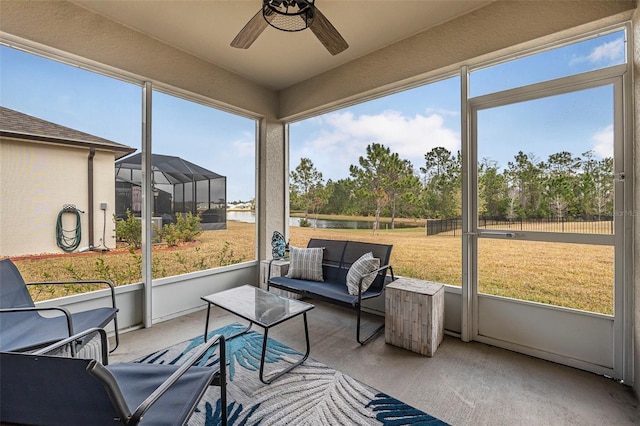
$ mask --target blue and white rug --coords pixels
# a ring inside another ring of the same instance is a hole
[[[263,336],[253,330],[227,342],[228,372],[228,425],[237,425],[426,425],[433,426],[447,424],[431,416],[310,358],[302,364],[269,385],[263,384],[258,378]],[[204,341],[200,336],[141,358],[137,362],[169,364],[179,364],[190,357]],[[188,425],[202,425],[211,426],[220,424],[220,387],[211,386],[200,403]],[[300,358],[301,354],[273,339],[269,339],[264,376],[287,367]],[[240,324],[232,324],[220,329],[212,331],[210,335],[223,334],[228,337],[245,328]],[[210,354],[205,355],[199,365],[215,365],[218,361],[216,344]]]

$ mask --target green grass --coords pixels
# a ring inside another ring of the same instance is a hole
[[[613,248],[605,246],[485,239],[479,240],[479,290],[485,293],[607,314],[613,314]],[[425,236],[424,228],[405,228],[393,230],[381,230],[375,235],[369,230],[319,229],[292,227],[290,231],[290,245],[304,247],[310,238],[344,239],[393,244],[391,262],[395,274],[460,286],[462,282],[462,256],[461,237],[448,235]],[[254,259],[255,229],[253,224],[229,222],[227,230],[202,232],[197,243],[170,249],[158,247],[153,250],[153,277],[158,278]],[[26,281],[63,280],[78,278],[106,278],[119,285],[140,281],[140,254],[123,249],[104,254],[92,253],[14,260]],[[33,294],[39,301],[76,292],[73,288],[62,289],[46,288]]]
[[[479,244],[479,292],[607,314],[613,314],[613,248],[606,246],[489,239],[480,239]],[[392,230],[382,230],[373,236],[370,230],[332,230],[301,228],[290,228],[291,244],[295,246],[304,246],[309,238],[350,239],[394,245],[391,260],[394,271],[397,275],[407,276],[459,286],[462,282],[462,256],[461,237],[443,235],[425,236],[424,229],[407,228]]]

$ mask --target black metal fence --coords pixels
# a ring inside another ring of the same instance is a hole
[[[451,232],[452,237],[460,234],[462,227],[462,218],[450,218],[448,219],[429,219],[426,224],[427,230],[427,235],[435,235],[443,233]]]
[[[580,217],[546,218],[525,219],[519,218],[510,219],[502,218],[479,218],[478,223],[478,229],[499,229],[528,231],[549,232],[583,233],[588,234],[613,234],[614,228],[613,216],[582,216]],[[446,219],[435,219],[427,221],[427,235],[435,235],[445,233],[452,236],[461,236],[462,222],[461,218],[448,218]]]

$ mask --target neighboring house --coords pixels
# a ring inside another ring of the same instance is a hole
[[[80,240],[76,250],[89,247],[99,250],[115,248],[115,236],[113,218],[115,211],[115,160],[134,152],[133,148],[31,116],[8,108],[0,107],[0,257],[47,253],[65,253],[58,245],[60,238],[56,231],[59,217],[67,238]],[[74,205],[80,212],[80,232],[76,233],[77,216],[73,213],[60,213],[66,205]]]

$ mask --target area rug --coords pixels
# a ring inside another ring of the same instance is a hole
[[[263,336],[257,332],[251,331],[227,342],[228,383],[227,409],[229,425],[424,425],[447,425],[438,419],[408,405],[340,372],[310,358],[268,386],[259,381],[259,370]],[[198,350],[204,339],[200,336],[159,351],[137,360],[136,362],[164,364],[180,364]],[[189,425],[202,425],[211,426],[221,424],[220,387],[211,386],[189,421]],[[269,339],[265,367],[265,376],[287,367],[301,357],[300,353],[273,339]],[[211,332],[210,336],[218,334],[230,336],[242,330],[245,326],[235,323]],[[217,344],[197,365],[214,365],[218,363]]]

